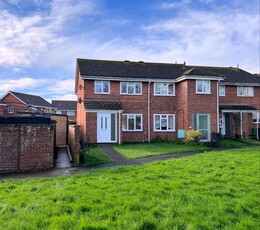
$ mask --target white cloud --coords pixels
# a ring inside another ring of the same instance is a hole
[[[182,1],[177,1],[165,2],[161,3],[159,7],[157,8],[165,10],[174,9],[182,7],[186,7],[186,5],[187,5],[192,1],[190,0],[180,0]]]
[[[67,23],[71,23],[73,19],[77,20],[77,17],[81,14],[93,14],[95,7],[95,1],[91,0],[86,1],[82,0],[53,0],[49,12],[35,13],[25,16],[19,16],[16,14],[5,9],[0,8],[0,66],[10,66],[15,68],[20,67],[30,67],[43,53],[47,51],[51,45],[58,45],[62,43],[66,40],[66,37],[60,33],[64,28]],[[18,5],[23,3],[13,0],[11,3]],[[41,2],[35,1],[39,4]]]
[[[0,81],[0,92],[12,91],[26,89],[24,88],[39,86],[39,84],[42,84],[46,82],[46,80],[40,80],[27,77],[23,77],[19,79],[1,80]]]
[[[53,95],[51,100],[70,100],[74,101],[77,100],[77,96],[74,94],[67,94],[63,95],[62,96],[60,95]]]

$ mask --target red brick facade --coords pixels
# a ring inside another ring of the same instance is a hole
[[[54,153],[54,130],[53,125],[0,125],[0,173],[7,172],[11,172],[36,170],[47,169],[53,167]]]
[[[238,74],[245,74],[245,71],[227,68],[212,68],[214,73],[208,72],[208,68],[190,68],[187,72],[187,67],[184,66],[172,65],[178,71],[175,78],[168,78],[171,73],[161,76],[156,77],[148,71],[155,64],[151,63],[144,65],[141,63],[134,63],[88,60],[78,60],[78,64],[76,72],[76,91],[78,100],[77,109],[77,124],[81,126],[81,138],[84,143],[97,143],[98,129],[97,122],[98,118],[98,114],[102,112],[102,108],[94,109],[87,109],[84,104],[84,99],[94,101],[98,99],[108,99],[120,101],[123,109],[119,110],[103,111],[110,113],[116,113],[117,120],[116,139],[116,143],[129,142],[144,142],[159,139],[174,140],[178,139],[178,131],[193,129],[201,129],[207,136],[204,141],[211,141],[211,137],[212,133],[221,132],[222,113],[219,106],[223,104],[234,105],[245,105],[251,107],[250,111],[242,111],[237,109],[233,115],[233,111],[225,111],[231,115],[230,128],[232,131],[229,136],[234,136],[242,133],[247,136],[252,134],[252,128],[256,127],[252,120],[252,112],[260,110],[260,88],[259,79],[252,80],[253,76],[248,72],[246,76],[252,77],[249,85],[254,87],[254,97],[243,97],[237,96],[237,85],[243,86],[242,82],[234,83],[231,78]],[[122,119],[127,114],[142,114],[142,130],[134,131],[124,131],[122,128]],[[155,130],[155,115],[174,115],[174,130]],[[120,81],[125,82],[142,82],[142,91],[141,95],[122,95],[120,92]],[[154,95],[154,85],[156,82],[163,83],[173,83],[175,86],[175,95]],[[95,94],[95,79],[99,81],[110,81],[110,91],[106,94]],[[210,91],[196,93],[196,84],[197,80],[210,82]],[[222,84],[226,84],[225,89],[226,96],[218,96],[218,86]],[[121,67],[126,70],[132,72],[133,76],[126,76],[125,72],[121,73],[125,76],[120,76]],[[242,122],[234,121],[238,110],[242,114]],[[154,70],[164,73],[165,65],[159,65]],[[148,68],[146,73],[152,77],[149,81],[148,76],[137,78],[145,72],[144,67]],[[222,71],[228,74],[230,78],[226,80],[224,74],[218,74],[213,70]],[[198,128],[204,121],[207,121],[205,130]],[[90,74],[95,72],[94,66],[98,67],[97,71],[100,75]],[[85,75],[81,78],[80,67]],[[244,82],[241,76],[236,76],[240,81]],[[114,65],[119,68],[114,71],[112,67]],[[90,72],[87,69],[89,64],[91,68]],[[249,83],[243,83],[246,87]],[[117,74],[114,78],[112,73]],[[107,69],[108,73],[102,69]]]
[[[176,96],[154,96],[154,83],[150,83],[150,140],[157,139],[177,140],[177,130],[180,129],[187,130],[192,129],[192,116],[197,113],[208,114],[210,115],[210,132],[218,132],[217,115],[217,81],[211,81],[211,94],[196,94],[196,80],[185,80],[175,84]],[[78,90],[78,100],[80,101],[86,98],[114,98],[119,99],[122,104],[124,109],[123,114],[142,114],[142,131],[120,131],[120,136],[117,128],[117,141],[119,141],[119,136],[121,137],[121,142],[138,142],[149,141],[148,130],[148,91],[149,83],[145,82],[142,82],[142,95],[120,95],[120,81],[110,81],[110,94],[94,94],[94,80],[85,80],[84,82],[80,78],[79,84],[84,85],[84,90]],[[78,103],[78,123],[81,127],[81,135],[84,143],[97,143],[97,112],[86,112],[83,103]],[[170,131],[166,132],[160,131],[154,131],[154,114],[175,114],[175,131]],[[117,112],[117,123],[119,120],[119,115]]]

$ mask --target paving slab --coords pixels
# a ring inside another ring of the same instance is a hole
[[[55,168],[59,169],[63,168],[67,168],[71,167],[71,165],[67,150],[67,147],[58,147],[57,150],[57,157],[56,161]]]
[[[127,159],[117,152],[111,145],[107,144],[99,144],[99,146],[110,159],[117,162],[124,161],[128,160]]]

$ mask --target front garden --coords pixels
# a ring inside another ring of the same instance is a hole
[[[125,166],[94,170],[85,174],[71,175],[50,179],[0,180],[0,220],[2,229],[104,229],[132,229],[136,230],[177,229],[256,229],[260,226],[259,159],[259,147],[252,147],[213,152],[208,152],[190,157],[160,161],[140,166]]]

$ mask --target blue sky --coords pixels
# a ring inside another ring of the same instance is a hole
[[[189,65],[236,66],[253,73],[259,73],[259,0],[152,0],[66,0],[0,0],[0,97],[9,90],[39,95],[48,100],[55,99],[75,99],[74,90],[74,85],[76,58],[143,61],[175,63],[181,63],[185,61]]]

